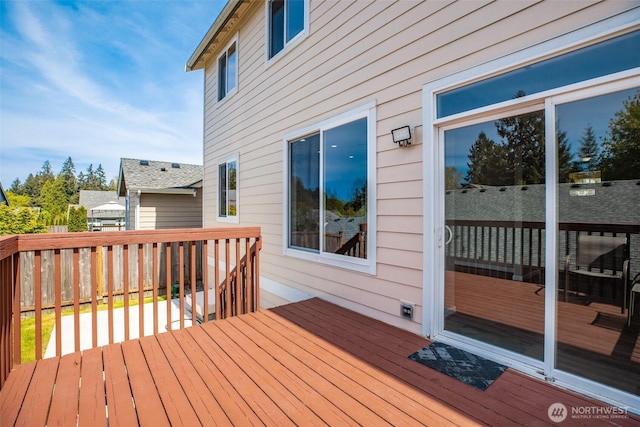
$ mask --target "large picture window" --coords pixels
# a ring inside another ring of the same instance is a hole
[[[218,220],[233,222],[238,222],[238,187],[237,183],[238,177],[238,160],[237,156],[232,156],[218,163]]]
[[[371,187],[369,151],[371,137],[370,124],[371,119],[367,111],[326,124],[295,138],[287,139],[288,153],[288,179],[289,183],[288,218],[289,232],[287,246],[295,251],[321,255],[333,260],[350,259],[363,263],[370,258],[369,244],[371,209]]]
[[[218,101],[222,100],[231,92],[237,88],[237,40],[234,40],[225,51],[218,59]]]
[[[303,32],[305,28],[305,12],[307,0],[272,0],[268,2],[268,40],[269,58],[273,57],[283,50],[287,44],[291,42],[295,37]]]

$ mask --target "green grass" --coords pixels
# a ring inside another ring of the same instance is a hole
[[[35,317],[21,319],[21,353],[22,363],[24,363],[36,360],[35,343]],[[55,322],[55,313],[42,314],[42,336],[43,354],[49,341]],[[73,308],[67,308],[62,310],[62,316],[69,315],[73,315],[74,311]],[[124,301],[114,301],[113,305],[114,309],[124,307]],[[96,310],[101,311],[108,309],[108,304],[99,304]],[[91,312],[91,306],[85,306],[78,312],[83,313]],[[138,305],[138,299],[133,299],[129,301],[129,306],[134,306]],[[149,297],[144,299],[145,304],[153,302],[153,297]],[[159,301],[166,301],[166,296],[158,296]]]

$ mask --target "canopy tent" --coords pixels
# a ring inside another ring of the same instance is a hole
[[[90,209],[89,222],[89,227],[90,231],[99,231],[107,229],[112,230],[122,230],[125,224],[126,207],[114,201],[109,201],[109,202],[92,208]]]
[[[95,207],[90,209],[90,210],[92,214],[96,212],[108,212],[121,211],[125,211],[125,206],[123,206],[114,201],[110,201],[110,202]]]

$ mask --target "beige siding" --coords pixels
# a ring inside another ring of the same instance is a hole
[[[240,224],[261,226],[264,240],[261,273],[270,280],[294,287],[418,333],[422,314],[422,196],[423,192],[422,171],[423,142],[421,90],[425,83],[508,54],[598,21],[631,7],[634,2],[614,1],[598,3],[583,1],[558,2],[514,1],[491,2],[361,1],[310,1],[310,34],[285,55],[267,65],[265,61],[265,14],[263,2],[255,2],[222,42],[221,47],[237,34],[239,49],[239,77],[238,92],[218,104],[216,93],[216,53],[208,59],[205,70],[204,179],[204,226],[227,225],[216,223],[216,161],[235,152],[239,153]],[[377,274],[373,276],[283,256],[283,134],[317,123],[370,101],[376,101],[377,125]],[[399,148],[391,142],[390,129],[409,124],[414,128],[414,146]],[[400,318],[399,300],[416,303],[413,323]]]
[[[202,228],[202,198],[199,190],[196,198],[191,195],[151,194],[143,193],[140,198],[139,217],[139,230],[157,229],[198,228]]]

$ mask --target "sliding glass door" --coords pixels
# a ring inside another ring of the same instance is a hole
[[[444,130],[444,189],[446,244],[445,249],[444,330],[542,361],[544,345],[544,305],[545,167],[544,112],[538,104],[520,112],[494,117],[480,122]]]
[[[640,87],[629,87],[622,90],[617,85],[593,91],[573,93],[553,99],[557,139],[556,143],[559,148],[556,191],[557,203],[557,233],[559,293],[555,316],[556,335],[555,350],[555,365],[559,370],[636,395],[640,394],[640,349],[639,345],[640,315],[632,317],[629,311],[630,275],[639,273],[640,220]],[[571,163],[560,162],[562,156],[570,157]]]

